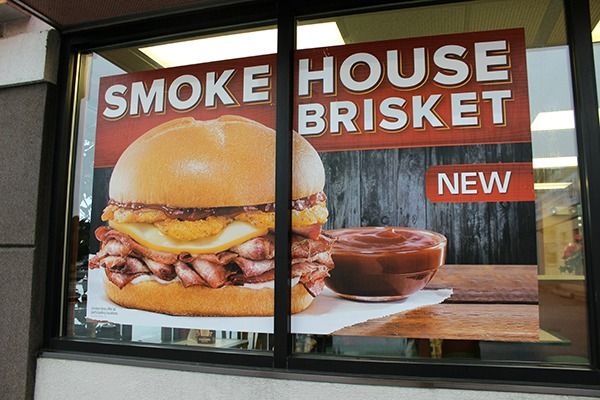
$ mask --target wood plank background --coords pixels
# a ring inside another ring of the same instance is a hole
[[[360,226],[404,226],[428,229],[442,233],[449,238],[447,264],[536,264],[535,202],[457,203],[430,203],[425,196],[425,172],[431,165],[446,164],[460,164],[531,161],[531,144],[491,145],[476,146],[374,150],[347,152],[321,153],[326,173],[325,193],[329,196],[328,205],[330,216],[326,229]]]

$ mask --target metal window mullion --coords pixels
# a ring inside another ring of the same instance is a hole
[[[293,71],[293,60],[295,44],[295,26],[289,2],[278,2],[278,24],[276,96],[276,152],[275,243],[275,292],[274,329],[274,355],[273,364],[275,368],[287,368],[287,363],[292,347],[292,341],[290,330],[291,291],[290,282],[291,278],[290,263],[291,250],[290,246],[291,214],[292,158],[292,149],[293,87],[292,83]]]
[[[600,130],[598,118],[598,105],[593,50],[592,46],[590,14],[588,1],[576,0],[564,0],[570,56],[573,91],[573,96],[578,152],[578,165],[580,174],[584,236],[589,328],[589,343],[591,363],[597,369],[600,365],[600,302],[600,248],[593,243],[600,241],[600,212],[594,212],[594,206],[600,204],[600,157]]]

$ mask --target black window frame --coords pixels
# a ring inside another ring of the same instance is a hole
[[[46,354],[80,356],[142,365],[151,361],[212,364],[235,368],[244,367],[311,379],[341,377],[342,381],[361,383],[391,382],[430,387],[434,386],[563,393],[600,394],[600,246],[592,245],[600,240],[600,211],[593,212],[593,204],[600,204],[600,152],[600,130],[588,0],[563,0],[570,59],[583,213],[590,367],[572,367],[517,363],[472,362],[440,360],[385,360],[372,358],[293,353],[290,329],[290,263],[291,137],[293,101],[293,77],[296,25],[299,20],[345,14],[441,4],[461,1],[370,1],[366,0],[302,1],[284,1],[260,0],[231,5],[211,7],[183,13],[149,17],[62,32],[58,88],[58,120],[52,146],[47,149],[54,161],[48,229],[48,270],[43,348]],[[274,352],[238,351],[144,344],[63,338],[68,282],[69,277],[66,271],[70,230],[65,218],[72,209],[71,185],[74,178],[73,162],[76,148],[74,129],[75,113],[74,100],[77,88],[77,71],[80,53],[132,43],[138,44],[163,39],[185,37],[195,34],[227,32],[237,28],[250,28],[269,24],[278,26],[276,133],[276,255]]]

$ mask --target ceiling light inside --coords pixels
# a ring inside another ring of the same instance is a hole
[[[171,67],[204,63],[223,60],[241,58],[277,53],[277,29],[267,29],[256,31],[232,34],[176,42],[140,48],[140,51],[164,67]],[[298,49],[339,45],[343,46],[344,42],[335,22],[302,25],[297,28]]]
[[[322,23],[303,25],[297,27],[297,49],[303,49],[325,47],[331,46],[344,45],[345,43],[339,30],[336,22],[325,22],[327,23]]]
[[[533,158],[533,168],[536,169],[565,168],[568,167],[575,167],[578,165],[576,156],[571,156],[569,157],[557,157],[537,158]]]
[[[600,42],[600,20],[595,26],[593,30],[592,31],[592,41],[595,42]]]
[[[550,131],[559,130],[574,129],[575,127],[574,115],[573,110],[563,110],[557,111],[541,112],[537,114],[531,125],[531,131]],[[600,117],[600,108],[598,111]]]
[[[247,57],[275,53],[277,49],[277,31],[272,29],[234,34],[183,41],[141,48],[139,50],[164,67],[171,67],[211,62],[221,60]]]
[[[572,182],[545,182],[543,183],[534,183],[534,190],[559,190],[564,189],[572,185]]]
[[[546,131],[570,129],[575,129],[575,124],[573,110],[565,110],[561,111],[543,112],[538,113],[531,125],[531,131]]]

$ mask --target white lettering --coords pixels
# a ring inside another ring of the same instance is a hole
[[[473,186],[477,184],[477,180],[469,180],[468,178],[477,176],[477,172],[464,172],[462,173],[461,174],[461,193],[464,194],[477,194],[477,190],[475,189],[470,189],[467,187],[472,186]]]
[[[378,59],[370,53],[356,53],[345,59],[340,68],[340,80],[345,87],[350,90],[356,92],[364,92],[372,89],[377,85],[381,78],[382,74],[382,67]],[[353,73],[356,67],[361,64],[368,66],[369,72],[367,78],[361,81],[355,80]]]
[[[503,182],[501,184],[499,175],[497,171],[492,171],[489,182],[485,180],[485,176],[483,172],[478,173],[483,189],[484,193],[489,194],[492,192],[494,185],[498,188],[499,193],[505,193],[507,192],[512,172],[513,171],[506,171]]]
[[[458,173],[454,172],[453,175],[453,184],[449,179],[446,173],[438,173],[438,195],[444,195],[443,185],[445,184],[449,192],[454,195],[459,193],[458,178]]]
[[[395,97],[385,98],[380,105],[380,112],[384,117],[393,118],[393,122],[384,118],[379,124],[380,127],[386,130],[392,131],[404,129],[408,123],[408,116],[402,109],[406,102],[403,98]]]
[[[255,89],[264,89],[270,87],[269,77],[264,76],[270,74],[270,66],[267,64],[256,66],[244,68],[243,79],[243,102],[250,102],[269,101],[269,90],[256,91]]]
[[[192,75],[183,75],[176,78],[171,84],[168,91],[168,100],[172,107],[180,111],[188,110],[194,107],[200,101],[202,94],[202,85],[198,78]],[[191,93],[188,99],[184,100],[180,99],[179,94],[180,88],[185,85],[189,86],[191,89]]]
[[[207,72],[206,84],[205,107],[214,107],[216,104],[216,97],[218,97],[224,105],[232,105],[236,104],[235,100],[231,96],[225,88],[230,79],[234,74],[235,70],[230,69],[224,71],[215,82],[216,72]]]
[[[116,95],[124,95],[127,91],[127,86],[120,84],[110,86],[105,93],[105,100],[108,106],[103,111],[102,115],[107,118],[114,119],[122,117],[126,113],[127,109],[127,100],[123,97]]]
[[[374,109],[373,99],[364,99],[363,104],[363,122],[365,131],[374,131]]]
[[[150,112],[153,101],[154,103],[154,112],[159,113],[164,111],[164,97],[165,79],[158,79],[153,81],[151,86],[147,93],[143,82],[139,81],[132,83],[131,90],[131,104],[130,115],[137,115],[139,112],[139,106],[141,102],[142,112],[146,114]]]
[[[308,96],[311,92],[310,88],[312,81],[323,81],[323,94],[332,94],[335,92],[334,77],[334,57],[328,56],[323,58],[323,69],[321,70],[309,71],[310,63],[310,59],[300,59],[298,69],[298,84],[299,96]]]
[[[314,135],[323,133],[325,131],[326,125],[324,117],[325,113],[325,108],[322,104],[316,103],[312,103],[308,104],[300,104],[298,107],[298,132],[302,135]]]
[[[433,110],[442,96],[439,94],[434,94],[429,96],[424,104],[422,96],[413,96],[413,126],[418,129],[424,128],[424,118],[435,128],[445,127],[444,125],[433,111]]]
[[[486,91],[482,92],[482,99],[487,100],[491,100],[492,108],[493,124],[500,125],[505,124],[505,115],[504,100],[512,98],[512,90],[498,90],[496,91]]]
[[[331,103],[330,120],[330,129],[331,133],[339,133],[341,124],[350,133],[358,132],[358,128],[354,124],[353,120],[357,115],[358,111],[356,105],[350,101],[337,101]]]
[[[434,62],[438,67],[448,71],[454,71],[453,75],[442,71],[437,72],[433,80],[438,83],[445,86],[455,86],[463,84],[469,78],[470,72],[469,65],[465,62],[462,59],[466,53],[466,48],[456,45],[447,45],[439,48],[434,54]],[[450,55],[460,58],[451,58]]]
[[[506,40],[497,41],[475,43],[476,80],[479,82],[496,81],[505,81],[509,80],[508,70],[495,68],[490,71],[490,67],[499,67],[503,66],[508,67],[508,54],[488,55],[488,52],[508,51],[508,44]]]
[[[477,126],[479,123],[479,118],[476,116],[462,116],[466,113],[470,113],[472,114],[478,112],[478,105],[475,103],[463,103],[465,102],[477,100],[477,94],[474,92],[468,92],[464,93],[451,93],[452,115],[452,126]]]
[[[402,73],[402,59],[397,50],[391,50],[387,51],[387,73],[389,82],[395,87],[403,89],[416,87],[422,84],[426,77],[427,69],[427,60],[425,48],[422,47],[413,49],[413,74],[405,78]]]

